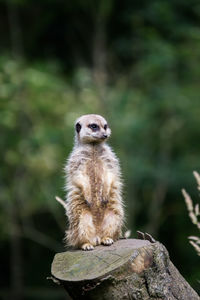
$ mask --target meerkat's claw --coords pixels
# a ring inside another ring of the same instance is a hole
[[[82,245],[81,248],[81,249],[85,251],[89,251],[94,249],[93,245],[89,243],[86,243]]]
[[[108,246],[112,244],[113,244],[114,241],[110,238],[108,237],[106,237],[102,239],[102,244]]]

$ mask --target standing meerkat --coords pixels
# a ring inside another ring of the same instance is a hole
[[[67,244],[73,246],[86,250],[92,250],[97,244],[110,245],[120,237],[124,218],[123,206],[121,193],[122,187],[119,162],[116,156],[109,146],[105,142],[110,137],[111,131],[106,121],[102,116],[93,114],[84,115],[77,119],[75,126],[75,142],[73,150],[69,157],[65,168],[66,174],[66,183],[67,197],[65,206],[67,215],[69,222],[69,228],[66,232],[66,238]]]

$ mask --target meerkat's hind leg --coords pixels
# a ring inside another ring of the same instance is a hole
[[[95,226],[94,226],[91,213],[88,211],[86,211],[82,213],[80,217],[78,229],[78,236],[80,248],[83,250],[93,250],[95,245],[97,245],[98,239],[97,239]]]
[[[114,240],[118,238],[120,234],[121,223],[121,219],[119,215],[116,214],[112,211],[110,210],[106,212],[103,220],[102,225],[101,231],[102,235],[101,243],[108,246],[112,244],[113,244]]]

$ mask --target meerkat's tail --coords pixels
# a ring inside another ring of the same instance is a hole
[[[129,238],[131,234],[131,230],[127,230],[124,234],[123,238],[128,239]]]
[[[64,208],[66,211],[66,202],[59,197],[57,195],[55,198]]]

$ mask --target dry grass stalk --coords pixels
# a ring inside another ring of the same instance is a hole
[[[183,189],[182,188],[182,193],[184,197],[188,212],[188,214],[193,224],[195,224],[198,229],[200,230],[200,222],[198,219],[198,218],[200,215],[200,211],[199,204],[193,205],[193,202],[189,194]],[[190,243],[194,248],[199,256],[200,256],[200,238],[196,236],[189,236],[189,241]],[[200,176],[198,172],[194,170],[193,174],[197,182],[197,188],[200,192]]]
[[[187,208],[189,212],[192,212],[194,208],[193,207],[193,203],[191,198],[187,192],[186,193],[185,189],[182,189],[182,193],[184,197]]]
[[[193,174],[196,179],[198,187],[197,185],[197,188],[199,191],[200,189],[200,176],[198,172],[196,171],[194,171]]]
[[[196,204],[195,207],[195,215],[198,216],[200,215],[199,204]]]
[[[198,256],[200,256],[200,247],[197,245],[198,244],[193,241],[189,241],[192,246],[194,247],[196,251]]]

